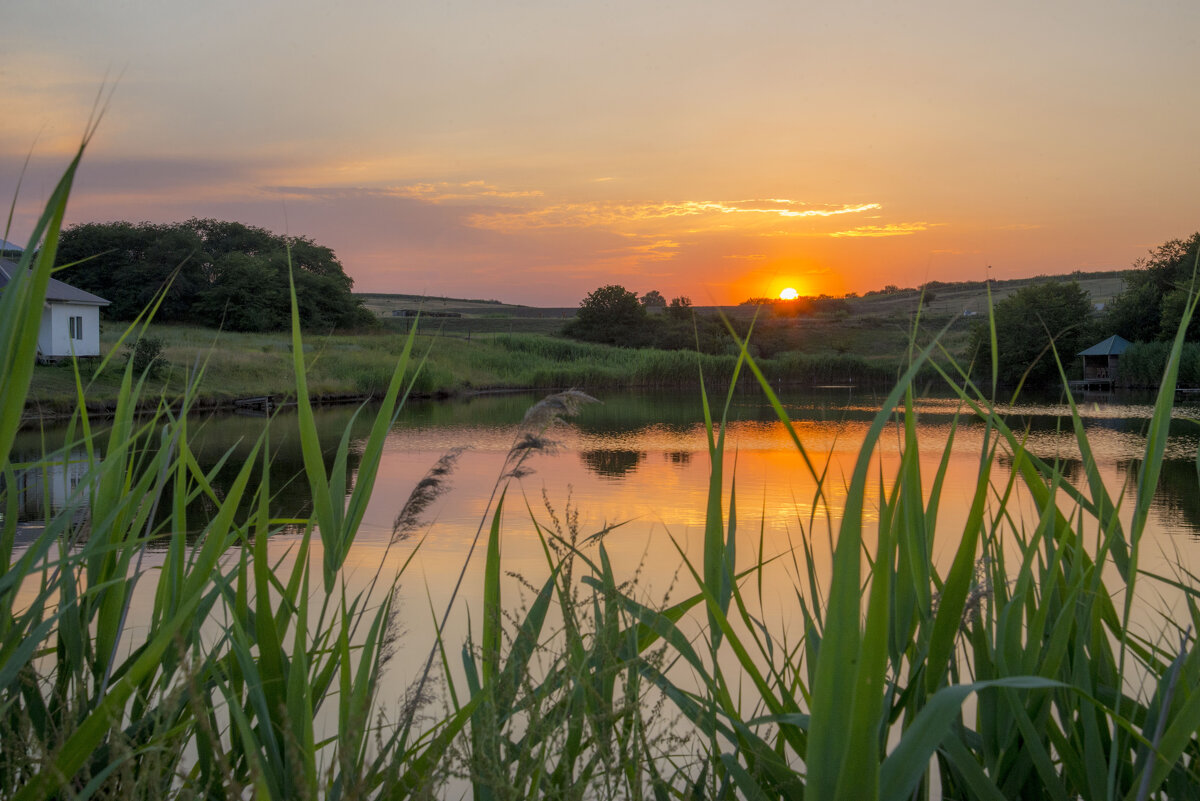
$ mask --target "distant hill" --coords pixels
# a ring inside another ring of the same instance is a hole
[[[385,324],[406,331],[415,313],[420,313],[420,330],[458,336],[489,333],[557,333],[565,322],[575,314],[577,307],[537,307],[505,303],[495,300],[478,300],[405,294],[358,293],[365,307],[380,318]]]
[[[464,318],[499,320],[507,319],[544,320],[548,329],[550,320],[564,321],[574,316],[578,307],[539,307],[504,303],[497,300],[478,300],[405,294],[358,293],[367,308],[382,318],[401,317],[406,310],[420,310],[436,313],[452,313]],[[1124,277],[1128,270],[1074,273],[991,281],[992,301],[997,302],[1025,286],[1050,281],[1077,281],[1089,294],[1093,304],[1105,304],[1124,288]],[[987,285],[986,281],[950,282],[932,281],[925,285],[926,298],[925,311],[935,317],[985,314],[987,309]],[[876,290],[857,297],[847,298],[851,313],[857,316],[887,316],[914,310],[922,292],[921,288],[905,288],[892,291]],[[722,311],[736,318],[752,314],[755,307],[742,305],[713,307],[696,306],[697,310]]]
[[[357,297],[362,299],[365,307],[382,317],[402,316],[393,313],[409,311],[448,312],[457,313],[465,317],[564,318],[573,316],[578,307],[537,307],[503,303],[497,300],[478,300],[405,294],[357,293]]]
[[[1026,286],[1052,281],[1076,281],[1088,293],[1093,304],[1105,304],[1124,289],[1124,277],[1129,270],[1101,272],[1079,272],[1057,275],[1044,275],[1027,278],[991,281],[992,303],[997,302]],[[926,299],[925,308],[932,316],[985,314],[987,310],[987,281],[957,282],[934,282],[925,285]],[[849,299],[852,311],[857,314],[887,314],[907,307],[913,309],[923,290],[917,288],[888,293],[880,291],[868,293],[860,297]]]

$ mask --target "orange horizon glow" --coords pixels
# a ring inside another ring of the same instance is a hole
[[[6,239],[23,243],[38,229],[43,206],[88,127],[99,89],[110,102],[74,183],[65,223],[221,219],[306,238],[334,251],[357,291],[482,299],[549,307],[574,307],[592,290],[611,283],[713,306],[776,297],[787,287],[806,297],[966,280],[1002,279],[1126,269],[1153,249],[1198,229],[1190,177],[1200,166],[1191,132],[1200,127],[1200,109],[1171,101],[1191,94],[1200,53],[1190,40],[1200,5],[1168,2],[1139,13],[1135,38],[1125,4],[1101,4],[1083,20],[1031,3],[1017,25],[992,24],[1005,13],[985,5],[949,17],[938,2],[880,6],[867,26],[853,4],[716,4],[701,14],[676,13],[650,4],[531,4],[523,13],[471,0],[430,15],[414,3],[381,4],[370,13],[340,15],[336,27],[315,7],[229,26],[226,15],[170,3],[151,15],[135,4],[84,4],[67,16],[35,3],[9,3],[1,61],[6,91],[0,151],[0,196],[15,199]],[[713,43],[742,56],[713,60]],[[111,82],[113,63],[129,67],[125,79]]]

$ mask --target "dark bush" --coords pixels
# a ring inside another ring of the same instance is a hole
[[[163,340],[158,337],[142,337],[132,341],[128,346],[129,356],[136,374],[140,375],[144,374],[151,378],[158,378],[170,368],[170,362],[162,355],[164,348]]]

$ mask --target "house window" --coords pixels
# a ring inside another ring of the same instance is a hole
[[[71,339],[77,340],[81,340],[84,338],[83,331],[83,316],[72,316],[67,319],[69,319],[69,335]]]

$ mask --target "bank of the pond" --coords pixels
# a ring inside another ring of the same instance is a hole
[[[633,350],[536,334],[493,334],[466,338],[421,336],[416,339],[416,354],[425,361],[411,385],[416,397],[453,397],[500,390],[544,390],[574,387],[590,391],[624,388],[696,388],[701,376],[717,385],[727,385],[738,361],[734,355],[698,355],[687,351]],[[145,398],[178,399],[190,383],[196,383],[194,410],[234,409],[252,399],[271,398],[273,404],[287,403],[295,394],[288,334],[239,334],[195,327],[155,325],[145,335],[160,339],[167,367],[147,380]],[[306,346],[310,395],[318,402],[356,402],[381,397],[406,341],[399,333],[313,337]],[[759,363],[766,377],[777,385],[857,384],[886,386],[895,380],[901,360],[895,353],[870,358],[851,354],[822,355],[786,353]],[[46,419],[70,414],[76,406],[76,381],[71,362],[36,367],[26,406],[27,420]],[[128,349],[118,347],[118,331],[105,331],[105,349],[114,354],[102,369],[100,360],[84,360],[79,367],[88,411],[101,415],[115,408]]]

